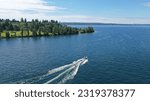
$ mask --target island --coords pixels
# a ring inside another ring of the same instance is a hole
[[[19,20],[11,19],[13,20],[7,19],[0,19],[0,38],[7,38],[24,37],[29,37],[44,36],[48,36],[65,35],[81,34],[88,33],[92,33],[94,32],[94,28],[92,27],[88,27],[82,28],[72,27],[57,21],[53,20],[44,20],[32,19],[31,21],[27,21],[27,19],[26,18],[22,18]]]

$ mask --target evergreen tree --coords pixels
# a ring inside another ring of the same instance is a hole
[[[36,29],[34,29],[32,30],[33,36],[37,36],[37,32]]]
[[[15,38],[16,37],[20,35],[16,35],[16,34],[20,33],[22,37],[27,36],[27,37],[30,36],[39,36],[44,35],[44,36],[53,35],[67,35],[83,33],[90,33],[94,32],[94,31],[93,27],[81,28],[71,27],[58,22],[59,21],[51,20],[52,21],[44,20],[40,21],[37,19],[32,19],[32,21],[27,21],[26,17],[25,19],[21,18],[20,21],[14,20],[16,19],[11,20],[7,19],[6,20],[2,19],[0,19],[0,36],[1,38],[1,34],[4,30],[5,31],[7,32],[7,37],[11,37],[10,34],[10,33],[8,35],[8,32],[11,32],[13,31],[15,34]],[[33,33],[30,35],[30,30]]]
[[[1,36],[2,31],[3,33],[3,29],[1,23],[0,24],[0,38]]]
[[[25,24],[27,21],[26,17],[24,20]]]
[[[30,36],[30,32],[28,28],[27,30],[27,36],[29,37]]]
[[[24,20],[25,19],[21,18],[21,22],[24,22]]]
[[[6,33],[6,38],[10,38],[10,34],[7,30]]]
[[[22,27],[21,30],[21,37],[23,37],[23,32],[24,32]]]

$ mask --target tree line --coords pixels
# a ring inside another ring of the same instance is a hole
[[[13,37],[25,37],[40,36],[63,35],[69,35],[83,33],[90,33],[94,32],[94,31],[93,27],[81,28],[71,27],[57,21],[53,20],[47,21],[49,20],[41,20],[41,21],[37,19],[32,19],[32,21],[27,21],[26,17],[25,19],[21,18],[19,22],[19,20],[11,19],[13,20],[5,19],[0,19],[0,37],[4,37],[8,38]]]

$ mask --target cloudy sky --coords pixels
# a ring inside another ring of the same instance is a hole
[[[111,23],[149,23],[150,25],[150,0],[0,0],[0,18],[2,18],[7,19],[5,18],[14,19],[20,19],[21,17],[26,18],[29,20],[37,18],[41,20],[43,19],[52,20],[50,19],[58,20],[62,22],[92,22]]]

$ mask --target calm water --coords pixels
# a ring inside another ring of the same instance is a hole
[[[24,38],[4,39],[0,39],[0,83],[17,83],[18,81],[22,81],[41,76],[45,74],[50,70],[55,68],[69,64],[73,62],[86,56],[88,57],[89,62],[79,68],[78,72],[74,78],[65,83],[78,84],[79,83],[88,84],[102,84],[106,83],[110,84],[127,83],[150,83],[150,26],[135,26],[103,25],[94,26],[96,32],[92,34],[79,35],[67,36],[47,37],[33,38]],[[37,83],[43,83],[41,82],[34,82]]]

